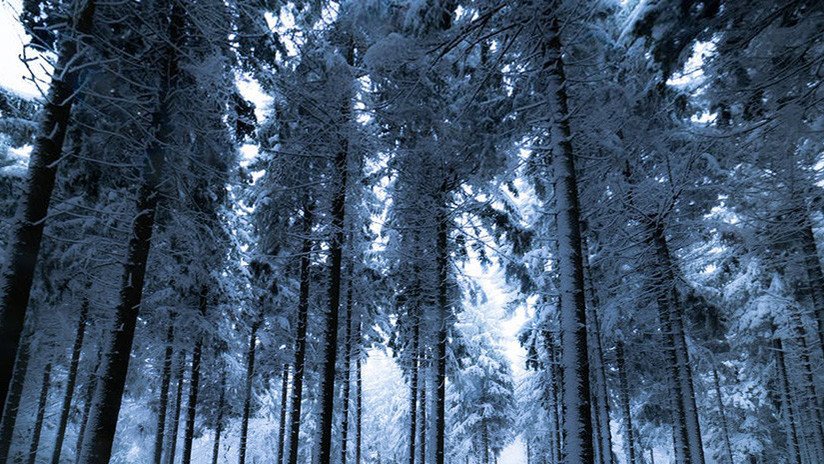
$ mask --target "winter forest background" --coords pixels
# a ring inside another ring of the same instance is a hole
[[[807,0],[0,0],[0,463],[553,464],[824,464],[824,266],[820,249],[824,212],[824,1]]]

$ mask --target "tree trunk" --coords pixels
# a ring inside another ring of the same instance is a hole
[[[66,389],[62,404],[56,432],[54,447],[51,459],[51,464],[59,464],[64,439],[71,407],[71,401],[73,397],[78,371],[79,364],[86,328],[90,303],[87,295],[83,300],[77,326],[75,339],[72,351],[67,379]]]
[[[801,315],[796,307],[790,307],[790,317],[795,336],[795,340],[799,348],[799,355],[803,376],[803,382],[802,387],[806,394],[804,403],[808,405],[809,418],[811,422],[810,431],[812,435],[817,456],[816,460],[820,460],[824,459],[824,419],[819,403],[820,397],[816,388],[816,382],[810,357],[807,341],[807,335]]]
[[[688,350],[683,325],[683,310],[678,292],[676,288],[674,269],[662,222],[649,223],[656,254],[658,267],[654,272],[654,283],[658,296],[659,316],[667,352],[670,376],[673,382],[673,401],[676,413],[675,424],[677,449],[675,454],[682,457],[682,462],[690,464],[704,464],[704,456]]]
[[[483,446],[482,455],[482,460],[483,464],[489,464],[490,461],[489,456],[489,450],[488,429],[487,424],[484,422],[482,425],[482,448]]]
[[[191,460],[192,447],[198,400],[201,361],[204,335],[198,333],[193,352],[190,379],[190,387],[187,406],[187,415],[182,460],[182,464],[189,464]],[[199,308],[201,317],[205,318],[208,305],[208,287],[204,285],[200,289]]]
[[[0,409],[4,409],[15,369],[14,364],[25,322],[33,279],[51,198],[56,180],[56,174],[75,96],[79,86],[77,65],[82,51],[78,48],[92,29],[96,0],[77,0],[71,20],[75,37],[69,37],[61,42],[57,63],[53,72],[49,93],[41,113],[37,136],[29,160],[27,171],[27,186],[19,201],[8,245],[8,260],[3,269],[0,281],[0,400],[4,402]]]
[[[329,245],[330,260],[329,305],[325,323],[323,377],[319,423],[320,430],[319,451],[319,464],[331,464],[332,437],[338,340],[338,333],[341,280],[342,250],[344,239],[345,207],[348,171],[347,166],[349,143],[347,136],[342,136],[340,142],[340,146],[334,162],[336,182],[331,211],[331,237]],[[347,100],[341,108],[341,120],[346,125],[349,121],[351,102]],[[354,59],[354,44],[350,44],[346,58],[347,63],[352,67]]]
[[[412,345],[410,358],[411,362],[410,371],[410,386],[409,409],[410,419],[409,442],[409,464],[415,464],[416,441],[417,427],[417,408],[418,386],[418,365],[419,347],[418,347],[420,332],[420,322],[416,313],[412,338]]]
[[[186,360],[185,353],[181,351],[179,355],[178,367],[178,371],[177,375],[178,379],[178,383],[176,392],[175,409],[173,412],[173,417],[172,426],[170,430],[170,441],[167,456],[167,464],[174,464],[176,454],[178,433],[180,418],[182,407],[182,396],[184,385]]]
[[[591,413],[586,311],[580,226],[580,212],[575,165],[575,157],[571,143],[566,76],[564,70],[560,32],[557,18],[553,17],[543,49],[545,60],[543,67],[547,84],[547,93],[552,103],[550,110],[552,115],[550,138],[552,142],[552,160],[558,244],[558,254],[560,285],[560,307],[563,379],[564,431],[564,461],[585,464],[594,463]]]
[[[727,460],[727,464],[735,464],[733,458],[732,449],[728,424],[720,386],[720,381],[717,366],[713,363],[712,370],[714,387],[716,395],[716,400],[720,418],[724,445],[724,452]]]
[[[423,371],[423,375],[419,379],[419,392],[420,396],[419,401],[419,437],[419,455],[418,464],[427,464],[427,432],[428,426],[427,413],[428,409],[427,396],[427,375],[428,371],[427,366],[427,359],[425,353],[425,348],[419,343],[422,354],[420,358],[420,364],[419,368]]]
[[[161,386],[159,400],[159,405],[154,447],[153,460],[154,464],[161,464],[167,412],[168,408],[168,396],[171,379],[173,355],[174,329],[174,318],[170,318],[169,325],[167,329],[163,368],[161,378]]]
[[[817,333],[822,357],[824,357],[824,271],[822,271],[821,263],[809,213],[805,212],[804,223],[802,226],[802,249],[804,256],[806,270],[809,281],[815,316],[817,321]]]
[[[619,338],[616,342],[616,357],[619,381],[621,404],[623,410],[625,434],[625,448],[627,464],[636,464],[635,435],[630,406],[630,397],[629,386],[623,341]]]
[[[362,448],[362,433],[363,393],[362,370],[360,353],[356,353],[356,426],[355,431],[356,435],[355,446],[355,464],[361,464]],[[362,322],[358,322],[357,337],[356,335],[357,345],[355,346],[361,347]]]
[[[33,429],[30,447],[27,460],[28,464],[34,464],[36,459],[37,452],[39,447],[48,397],[48,393],[50,388],[52,363],[48,363],[45,367],[37,409],[36,417]]]
[[[277,464],[282,464],[284,455],[286,424],[286,417],[288,405],[287,402],[288,397],[289,375],[289,365],[285,363],[283,365],[281,383],[281,405],[279,415],[278,443]]]
[[[212,460],[212,464],[218,464],[218,459],[222,430],[225,405],[225,397],[227,374],[226,367],[223,366],[220,385],[220,391],[217,412],[215,435],[215,439],[213,447]],[[283,462],[280,460],[279,464]]]
[[[437,213],[437,241],[436,246],[437,250],[436,261],[438,277],[438,325],[435,360],[436,364],[435,429],[436,442],[435,447],[435,464],[444,464],[445,458],[445,437],[446,419],[445,414],[446,374],[447,320],[450,309],[448,298],[448,268],[449,264],[448,245],[448,219],[446,209],[446,188],[442,187],[440,194],[439,209]]]
[[[550,433],[551,456],[553,464],[561,464],[561,450],[563,447],[563,436],[562,432],[563,426],[562,406],[560,401],[562,384],[561,377],[561,370],[559,369],[557,351],[554,338],[551,331],[545,328],[543,332],[545,348],[548,354],[548,359],[549,365],[547,369],[547,373],[549,378],[548,387],[548,408],[552,418],[552,429]]]
[[[96,385],[98,378],[97,373],[102,361],[102,354],[98,349],[96,363],[89,373],[89,374],[86,384],[86,388],[84,398],[84,405],[81,419],[79,425],[79,429],[75,447],[75,461],[77,462],[82,452],[82,446],[84,442],[84,437],[93,400],[93,396],[96,389]]]
[[[89,432],[80,462],[84,464],[106,463],[110,460],[118,419],[138,316],[143,294],[143,287],[159,197],[158,186],[162,179],[166,148],[172,141],[173,128],[169,120],[171,112],[170,92],[178,77],[178,52],[182,42],[185,10],[181,2],[171,0],[172,6],[169,24],[169,41],[165,51],[165,65],[160,67],[160,87],[158,93],[159,106],[152,118],[152,127],[156,129],[156,135],[148,144],[142,183],[138,194],[136,209],[137,214],[132,224],[121,287],[120,298],[115,314],[112,334],[102,368],[101,376],[90,418]]]
[[[248,426],[250,415],[255,359],[256,350],[257,332],[262,320],[262,312],[254,322],[251,327],[250,341],[247,351],[247,364],[244,394],[244,399],[242,415],[241,432],[239,450],[239,464],[245,464],[246,460],[248,432]]]
[[[353,274],[350,260],[349,279],[349,283],[347,289],[345,327],[343,367],[343,393],[341,451],[341,464],[346,464],[347,458],[348,432],[349,430],[349,410],[351,383],[351,374],[350,369],[351,363],[352,341],[352,278]]]
[[[295,357],[291,396],[289,452],[288,464],[297,464],[302,403],[302,389],[305,366],[306,342],[308,319],[309,294],[311,277],[310,272],[310,263],[312,247],[311,235],[313,222],[313,206],[307,202],[303,210],[303,224],[302,228],[303,238],[300,260],[300,281],[297,323],[297,331],[295,345]]]
[[[31,346],[33,334],[29,328],[20,343],[20,348],[17,352],[17,359],[14,365],[14,373],[12,382],[9,389],[5,407],[3,411],[2,421],[0,423],[0,463],[4,463],[8,461],[9,452],[13,439],[17,416],[24,388],[27,371],[31,353]]]
[[[776,358],[776,363],[779,380],[781,384],[782,401],[784,409],[788,440],[788,459],[791,464],[802,464],[801,452],[798,434],[797,421],[793,403],[792,392],[789,380],[783,341],[780,337],[776,336],[773,340],[773,348]]]

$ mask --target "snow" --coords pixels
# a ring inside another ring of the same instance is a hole
[[[26,98],[34,98],[42,96],[35,84],[29,79],[23,77],[30,77],[30,72],[20,58],[23,52],[24,45],[29,41],[21,24],[17,19],[22,7],[22,0],[0,0],[0,46],[0,86]],[[46,81],[50,68],[46,66],[45,60],[39,59],[29,64],[36,75],[37,79]]]

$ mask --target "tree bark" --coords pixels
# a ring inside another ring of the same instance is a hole
[[[175,401],[175,409],[173,412],[173,417],[172,426],[170,429],[170,441],[167,456],[167,464],[174,464],[176,454],[177,446],[178,431],[180,419],[180,415],[182,410],[182,395],[184,387],[186,359],[185,354],[182,350],[179,354],[178,369],[177,378],[178,376],[178,382]]]
[[[552,429],[550,433],[551,452],[552,464],[561,464],[561,450],[563,447],[563,425],[562,406],[560,401],[562,384],[561,377],[561,370],[559,369],[557,351],[554,338],[551,331],[547,328],[543,332],[545,348],[547,350],[549,366],[547,367],[548,381],[548,409],[551,414],[552,419],[551,423]]]
[[[822,271],[820,256],[809,216],[805,209],[804,223],[802,226],[802,247],[807,275],[809,281],[815,316],[817,321],[817,332],[821,354],[824,358],[824,271]]]
[[[282,464],[284,455],[286,424],[286,417],[288,405],[287,403],[289,390],[288,391],[289,383],[289,365],[285,362],[283,365],[281,381],[281,405],[279,415],[278,443],[277,464]]]
[[[53,72],[49,93],[41,113],[37,136],[29,160],[27,171],[27,186],[19,201],[8,247],[8,260],[2,272],[0,284],[0,399],[3,403],[0,408],[4,410],[14,370],[14,364],[25,322],[34,273],[41,245],[43,232],[56,179],[56,172],[59,163],[72,108],[79,84],[77,64],[82,41],[92,30],[96,0],[76,0],[72,14],[73,37],[69,37],[62,41],[56,66]]]
[[[166,418],[168,410],[168,397],[171,380],[173,355],[174,329],[174,319],[170,318],[169,325],[166,336],[166,345],[164,353],[164,357],[163,368],[161,376],[161,383],[157,424],[156,429],[153,458],[154,464],[161,464],[165,432]]]
[[[37,409],[36,417],[33,429],[30,447],[27,460],[28,464],[34,464],[36,459],[37,452],[39,447],[48,396],[50,387],[52,363],[48,363],[45,367]]]
[[[356,353],[356,424],[355,431],[356,435],[355,446],[355,464],[360,464],[362,456],[362,433],[363,393],[362,370],[360,353]],[[362,324],[359,320],[356,339],[358,348],[361,344]]]
[[[419,379],[419,406],[420,407],[418,424],[419,434],[419,449],[418,451],[419,455],[418,464],[426,464],[427,460],[427,431],[428,427],[427,414],[428,409],[427,396],[427,388],[428,384],[426,376],[428,372],[427,365],[427,360],[424,347],[419,342],[419,346],[421,351],[420,364],[419,368],[423,371],[423,375]]]
[[[247,364],[244,395],[239,452],[239,464],[245,464],[246,460],[248,432],[248,426],[250,415],[255,360],[256,350],[257,332],[262,321],[262,312],[252,324],[249,345],[247,351]]]
[[[221,377],[219,398],[217,412],[215,435],[212,457],[212,464],[217,464],[218,460],[221,436],[222,432],[225,403],[225,398],[227,374],[226,367],[223,366]],[[277,462],[282,463],[282,460]]]
[[[323,378],[319,421],[320,435],[318,448],[320,464],[330,464],[331,460],[336,368],[337,361],[339,312],[340,301],[342,253],[344,234],[346,195],[348,171],[347,167],[349,144],[347,136],[343,135],[334,162],[336,186],[332,200],[331,217],[331,237],[329,245],[330,259],[329,305],[325,320]],[[351,102],[347,99],[342,106],[340,115],[343,126],[349,123]],[[346,61],[352,67],[354,59],[354,44],[350,44],[347,51]]]
[[[93,396],[96,389],[96,385],[98,378],[97,373],[102,361],[102,354],[98,349],[96,363],[89,373],[89,374],[86,384],[86,388],[84,398],[84,405],[81,419],[79,425],[79,429],[75,447],[75,461],[78,461],[82,453],[82,446],[84,442],[84,437],[93,400]]]
[[[824,418],[819,403],[820,397],[816,388],[816,382],[810,357],[807,341],[807,335],[801,315],[796,307],[790,307],[790,317],[795,336],[795,340],[799,348],[799,358],[802,370],[803,378],[803,382],[802,387],[806,394],[804,403],[808,404],[809,419],[812,423],[810,429],[812,433],[815,448],[817,456],[816,460],[820,460],[824,459]]]
[[[625,358],[624,343],[620,338],[616,342],[616,353],[620,392],[621,404],[623,410],[625,434],[625,448],[627,464],[636,464],[635,434],[630,405],[630,397],[628,377]]]
[[[346,464],[347,458],[348,437],[349,425],[349,410],[351,383],[351,374],[350,369],[351,363],[352,341],[352,275],[351,262],[350,260],[349,279],[349,283],[347,288],[346,307],[344,347],[343,366],[343,390],[341,450],[341,464]]]
[[[784,409],[788,440],[788,460],[793,464],[802,464],[801,455],[800,443],[798,434],[797,421],[793,403],[793,396],[789,380],[783,341],[780,337],[776,336],[773,340],[773,348],[776,358],[777,371],[782,391],[782,401]]]
[[[543,48],[545,58],[543,69],[546,76],[547,90],[551,103],[551,129],[553,178],[558,242],[560,289],[560,307],[563,379],[564,431],[564,461],[585,464],[594,463],[594,451],[592,441],[593,430],[591,416],[589,369],[585,291],[581,245],[580,210],[575,165],[575,156],[571,142],[566,78],[564,68],[559,23],[553,16]]]
[[[51,464],[59,464],[61,454],[70,412],[71,408],[71,401],[73,397],[78,371],[79,364],[86,328],[90,303],[87,295],[83,300],[77,326],[75,339],[72,351],[67,379],[66,389],[62,404],[56,432],[54,447],[51,459]]]
[[[414,324],[412,339],[412,345],[410,358],[411,362],[410,371],[410,386],[409,409],[410,419],[409,442],[409,456],[408,460],[409,464],[415,464],[416,441],[417,427],[417,408],[418,386],[418,363],[419,349],[418,345],[420,333],[420,322],[416,313]]]
[[[448,297],[448,268],[449,264],[448,245],[448,219],[446,209],[446,186],[441,188],[439,203],[439,209],[437,213],[437,249],[436,262],[438,277],[438,325],[435,360],[436,364],[435,429],[435,464],[444,464],[445,458],[445,435],[446,421],[445,412],[446,378],[446,356],[448,329],[447,331],[448,315],[450,309]]]
[[[313,223],[313,207],[308,201],[303,210],[303,223],[302,227],[303,239],[300,260],[300,281],[295,348],[294,370],[291,395],[290,430],[288,464],[297,464],[299,445],[302,399],[302,389],[305,366],[306,342],[308,319],[309,294],[311,277],[310,272],[310,263],[312,247],[311,235]]]
[[[714,387],[716,395],[716,400],[719,413],[724,444],[724,452],[727,460],[727,464],[735,464],[733,459],[732,448],[730,438],[730,434],[722,395],[720,385],[720,381],[717,366],[713,363],[712,370]]]
[[[192,363],[190,377],[190,387],[187,406],[187,415],[182,458],[182,464],[187,464],[191,461],[192,447],[198,400],[201,361],[204,335],[199,333],[194,348],[192,358]],[[200,289],[199,306],[200,315],[205,318],[208,305],[208,287],[204,285]]]
[[[137,319],[143,295],[143,287],[160,193],[158,187],[162,179],[166,147],[172,142],[171,105],[170,94],[179,76],[178,52],[182,44],[185,11],[180,1],[170,0],[172,4],[169,26],[169,41],[164,50],[165,62],[160,68],[160,87],[158,93],[159,106],[152,118],[152,127],[157,129],[156,135],[148,144],[142,182],[138,195],[136,209],[137,214],[132,224],[121,287],[119,304],[116,309],[112,335],[102,367],[101,377],[96,394],[96,402],[91,412],[89,429],[80,462],[84,464],[106,463],[110,460],[135,332]]]
[[[14,372],[2,418],[0,422],[0,463],[8,462],[9,452],[13,439],[17,416],[24,388],[31,352],[31,346],[33,334],[29,328],[20,343],[20,348],[17,352],[17,359],[14,365]]]

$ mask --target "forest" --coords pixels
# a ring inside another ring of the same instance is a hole
[[[824,464],[824,260],[824,40],[824,1],[807,0],[0,0],[0,455],[0,463],[97,464]]]

